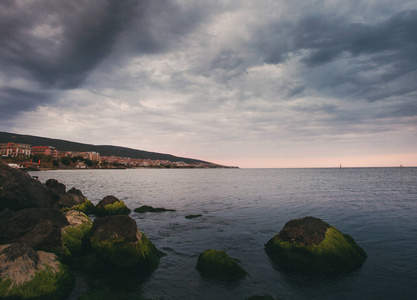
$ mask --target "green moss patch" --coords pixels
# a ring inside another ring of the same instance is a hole
[[[97,216],[101,216],[120,215],[126,215],[130,214],[131,210],[126,206],[124,202],[120,201],[116,201],[116,202],[104,206],[104,208],[99,207],[95,206],[95,213]]]
[[[10,279],[4,279],[0,281],[0,299],[63,299],[71,290],[74,283],[74,279],[68,267],[62,264],[58,272],[54,272],[51,267],[47,266],[43,269],[36,273],[32,280],[28,282],[16,285],[15,285],[10,289],[12,283]]]
[[[212,279],[217,280],[237,280],[242,278],[246,276],[246,271],[241,268],[237,263],[236,259],[230,258],[226,252],[210,249],[201,253],[198,259],[197,263],[196,268],[202,276],[204,278]]]
[[[312,244],[306,246],[301,243],[282,240],[278,234],[271,239],[265,246],[265,251],[274,262],[283,267],[314,272],[337,272],[347,270],[351,270],[356,268],[363,264],[367,256],[363,249],[359,247],[351,237],[343,234],[331,225],[326,231],[324,240],[318,245]]]
[[[69,251],[70,255],[79,255],[83,253],[83,244],[85,244],[85,240],[89,237],[92,225],[93,224],[83,224],[76,227],[68,227],[63,231],[62,235],[62,239],[64,247]]]
[[[86,201],[82,203],[71,207],[65,207],[60,210],[61,212],[65,213],[66,211],[73,210],[81,211],[87,215],[94,213],[95,209],[94,204],[90,201],[86,199],[84,200]]]

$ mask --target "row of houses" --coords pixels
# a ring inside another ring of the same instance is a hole
[[[58,151],[55,147],[51,146],[32,146],[28,144],[25,144],[10,142],[6,143],[0,143],[0,156],[24,157],[35,156],[49,156],[54,158],[71,157],[75,157],[79,156],[93,161],[100,161],[100,156],[98,152],[87,152],[65,151]]]

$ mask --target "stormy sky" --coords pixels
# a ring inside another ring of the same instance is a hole
[[[67,1],[45,0],[2,0],[0,4],[0,131],[28,134],[94,144],[115,145],[194,158],[243,167],[337,167],[341,162],[345,167],[417,165],[417,1],[395,1],[375,0],[361,1],[261,0],[257,1],[117,0],[77,0]]]

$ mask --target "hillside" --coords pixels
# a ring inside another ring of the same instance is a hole
[[[100,153],[101,156],[117,156],[134,158],[139,159],[166,160],[174,162],[178,161],[182,161],[186,163],[210,163],[205,161],[190,158],[178,157],[168,154],[158,153],[139,150],[123,147],[104,145],[96,145],[86,144],[62,140],[28,135],[24,135],[4,132],[0,132],[0,143],[4,143],[11,142],[29,144],[33,146],[52,146],[61,151],[76,151],[80,152],[85,151],[92,151]]]

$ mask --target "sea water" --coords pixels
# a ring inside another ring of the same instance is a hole
[[[44,182],[51,177],[67,185],[67,189],[75,187],[81,190],[87,198],[95,204],[108,195],[113,195],[125,202],[132,211],[130,215],[136,222],[140,230],[166,255],[162,257],[158,269],[145,279],[129,281],[122,285],[108,285],[108,289],[115,294],[119,292],[132,298],[163,299],[244,299],[252,295],[268,294],[278,299],[417,299],[417,168],[348,168],[340,169],[138,169],[116,170],[77,170],[30,172]],[[264,251],[264,244],[282,229],[287,221],[306,216],[314,216],[338,228],[341,232],[351,235],[369,256],[362,267],[353,272],[336,276],[311,276],[287,273],[277,268]],[[207,249],[224,250],[232,257],[237,259],[248,274],[244,279],[232,284],[203,280],[195,268],[198,254]],[[177,210],[173,212],[137,214],[132,210],[142,205],[147,205]],[[83,277],[79,277],[71,298],[75,299],[92,288]],[[201,217],[189,220],[184,217],[190,214],[201,214]]]

